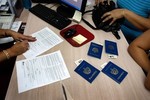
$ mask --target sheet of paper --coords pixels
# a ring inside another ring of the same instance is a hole
[[[60,51],[57,51],[46,55],[33,58],[22,60],[16,62],[17,75],[18,83],[18,89],[19,93],[24,92],[28,90],[32,89],[46,85],[62,80],[63,80],[70,77],[70,75],[67,68]]]
[[[34,42],[29,42],[29,46],[30,46],[29,50],[23,54],[26,58],[36,57],[37,56],[50,49],[56,45],[62,42],[63,41],[60,37],[47,27],[39,31],[32,34],[33,37],[36,37],[37,40]]]

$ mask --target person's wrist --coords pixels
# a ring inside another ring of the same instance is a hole
[[[10,59],[10,56],[7,50],[3,50],[3,52],[8,60]]]
[[[16,56],[16,54],[12,52],[13,50],[12,51],[10,47],[8,50],[7,48],[7,51],[9,55],[10,58]]]

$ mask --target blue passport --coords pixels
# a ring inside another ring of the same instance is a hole
[[[76,74],[77,73],[89,82],[92,83],[95,78],[97,77],[100,72],[101,71],[97,69],[93,66],[84,60],[83,60],[79,66],[77,66],[77,68],[75,70]]]
[[[109,63],[102,69],[103,74],[104,73],[115,81],[120,84],[127,75],[129,73],[127,72],[121,68],[110,61],[111,62],[107,62]]]
[[[105,40],[105,49],[106,53],[116,55],[118,55],[118,52],[117,43],[112,41]]]
[[[95,43],[91,42],[88,52],[88,55],[94,57],[101,59],[102,52],[103,46]]]

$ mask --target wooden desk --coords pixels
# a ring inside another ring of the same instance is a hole
[[[95,40],[94,38],[93,42],[100,43],[104,44],[104,40],[108,39],[117,42],[119,53],[119,55],[117,59],[112,59],[112,63],[113,62],[128,72],[128,74],[121,84],[117,83],[101,72],[98,77],[94,80],[92,84],[91,84],[84,79],[75,72],[73,71],[76,67],[75,63],[73,62],[81,58],[84,59],[90,63],[97,68],[100,69],[100,65],[110,60],[105,53],[104,48],[103,50],[102,59],[98,59],[88,56],[87,55],[88,50],[90,43],[90,42],[86,44],[81,47],[75,47],[71,46],[68,42],[64,40],[63,42],[53,48],[49,50],[43,54],[42,55],[54,52],[55,51],[60,50],[64,59],[68,69],[71,76],[71,77],[65,80],[63,80],[63,82],[67,88],[74,100],[150,100],[150,92],[145,89],[144,84],[145,76],[142,70],[133,60],[129,55],[127,51],[128,44],[127,43],[124,37],[120,31],[121,40],[117,40],[111,33],[106,33],[100,30],[95,31],[90,28],[83,22],[79,23],[95,35]],[[6,100],[63,100],[63,95],[61,87],[60,82],[58,82],[51,84],[22,93],[18,93],[17,79],[16,72],[16,67],[14,67],[13,73],[11,79],[6,97]],[[27,26],[25,30],[25,34],[31,34],[42,29],[47,26],[51,29],[63,39],[59,34],[60,30],[58,30],[52,26],[43,21],[37,17],[30,13],[29,16],[27,23]],[[17,60],[25,59],[24,58],[23,56],[18,56]],[[72,25],[74,24],[76,23],[72,23]]]

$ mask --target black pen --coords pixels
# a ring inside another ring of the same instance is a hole
[[[63,84],[62,85],[63,93],[65,97],[65,100],[67,100],[67,97],[65,88]]]

